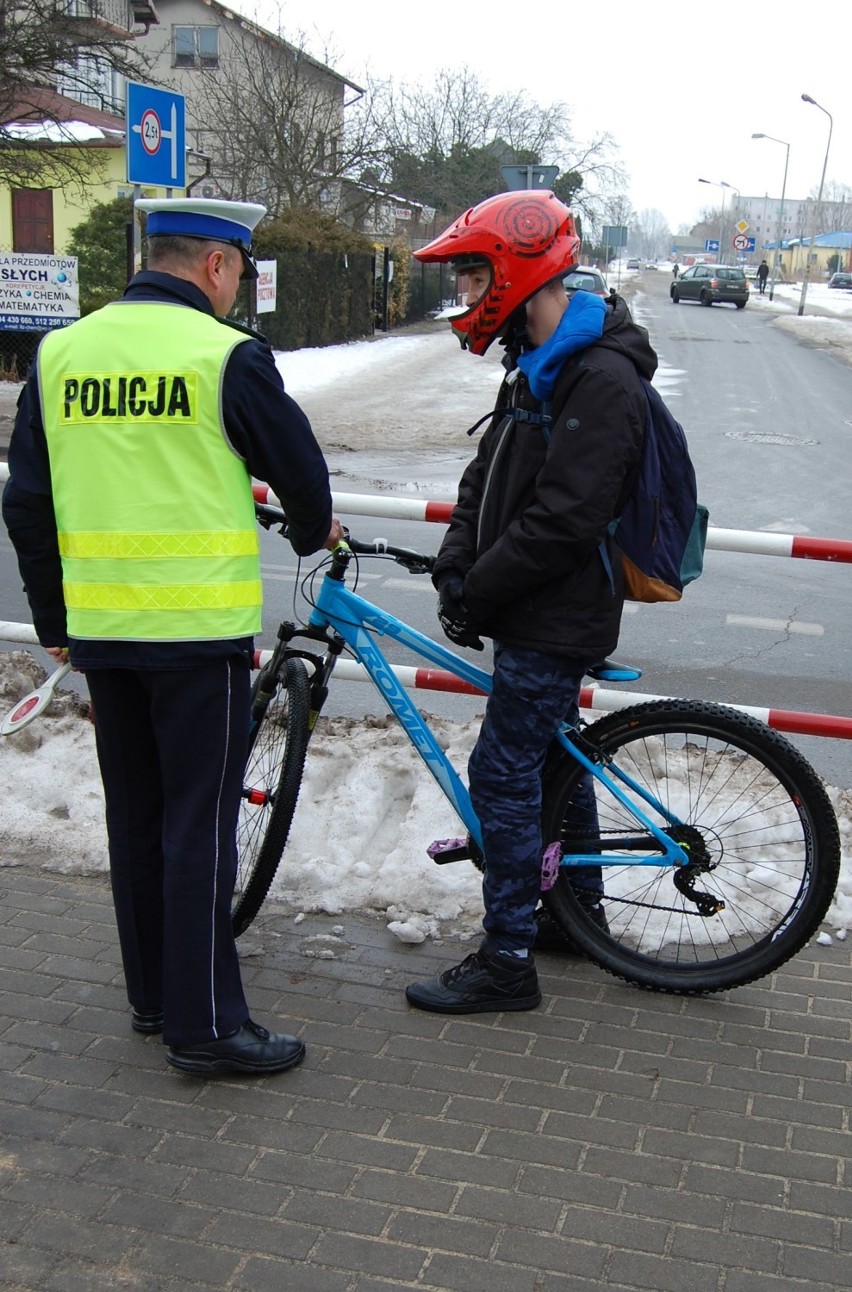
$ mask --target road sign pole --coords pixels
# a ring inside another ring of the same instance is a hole
[[[141,197],[141,186],[135,183],[133,191],[134,198],[133,219],[133,273],[135,274],[141,271],[142,267],[141,224],[141,218],[135,202]]]

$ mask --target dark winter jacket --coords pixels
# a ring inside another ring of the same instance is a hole
[[[658,362],[644,329],[635,324],[623,299],[610,299],[601,339],[567,359],[557,377],[552,400],[549,436],[538,423],[517,420],[503,411],[509,406],[540,414],[542,407],[515,366],[502,385],[492,421],[460,483],[458,500],[435,566],[434,582],[450,570],[464,575],[464,600],[474,627],[504,645],[547,652],[587,663],[611,653],[617,643],[623,601],[620,559],[610,541],[614,587],[598,549],[627,495],[640,454],[646,423],[645,397],[637,373],[650,380]]]

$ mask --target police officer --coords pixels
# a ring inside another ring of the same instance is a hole
[[[235,833],[246,753],[253,634],[261,628],[262,593],[251,476],[269,482],[288,511],[290,541],[299,555],[335,545],[343,532],[332,512],[327,466],[304,413],[286,393],[269,347],[260,335],[226,322],[242,277],[256,277],[250,243],[264,206],[199,199],[137,202],[147,214],[148,268],[132,278],[122,299],[44,338],[20,401],[10,448],[3,514],[15,548],[39,639],[51,655],[85,672],[93,702],[98,755],[104,787],[112,890],[133,1029],[163,1036],[169,1064],[189,1073],[270,1073],[292,1067],[305,1055],[301,1039],[268,1031],[249,1018],[229,915],[236,871]]]

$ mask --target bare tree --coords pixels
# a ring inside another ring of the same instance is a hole
[[[404,195],[438,209],[447,217],[505,187],[499,173],[502,165],[557,165],[570,179],[565,195],[583,211],[602,184],[620,176],[620,166],[607,135],[584,145],[573,139],[570,110],[564,101],[542,106],[522,92],[491,95],[469,68],[442,70],[429,88],[385,85],[383,118],[389,135],[385,181]]]
[[[658,209],[650,208],[639,212],[634,219],[631,230],[631,245],[639,255],[645,259],[654,260],[662,259],[668,252],[671,239],[671,232],[664,215]]]
[[[852,188],[845,184],[835,180],[827,180],[823,186],[822,205],[822,229],[818,232],[835,232],[847,230],[852,222]],[[814,185],[808,197],[815,204],[819,189]]]
[[[97,86],[103,73],[136,80],[145,74],[146,62],[134,45],[127,24],[128,6],[113,0],[83,0],[73,4],[56,0],[0,0],[0,183],[14,187],[32,185],[60,187],[69,184],[81,185],[92,178],[92,158],[83,159],[76,148],[63,146],[72,142],[62,101],[55,91],[59,88],[73,97],[114,112],[115,103],[97,100]],[[30,127],[42,122],[49,122],[48,139],[61,146],[47,148]]]
[[[205,74],[191,105],[190,127],[196,130],[200,150],[211,157],[212,171],[234,199],[263,201],[273,218],[289,207],[334,207],[334,192],[340,180],[376,164],[384,155],[384,135],[368,94],[308,54],[303,33],[287,39],[280,31],[274,35],[253,23],[242,22],[223,27],[218,69]]]
[[[624,207],[628,212],[632,209],[627,199],[622,196],[628,182],[627,174],[619,157],[617,145],[610,134],[604,132],[576,149],[572,166],[582,178],[583,184],[573,204],[580,213],[585,216],[591,229],[598,232],[603,223],[616,221],[608,219],[614,208]]]

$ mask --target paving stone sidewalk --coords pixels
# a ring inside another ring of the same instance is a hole
[[[167,1068],[159,1041],[130,1032],[107,883],[14,864],[0,869],[0,1283],[5,1292],[88,1292],[116,1289],[374,1292],[413,1288],[454,1292],[582,1292],[601,1288],[682,1292],[826,1292],[852,1287],[852,1139],[849,1134],[852,966],[845,944],[811,947],[775,977],[721,997],[682,999],[637,992],[584,962],[539,957],[545,1000],[538,1012],[453,1019],[412,1011],[404,1004],[403,985],[457,959],[457,944],[404,946],[368,917],[310,917],[298,926],[284,910],[271,909],[243,939],[245,977],[252,1010],[261,1021],[284,1020],[306,1039],[309,1057],[300,1069],[271,1078],[199,1080]]]

